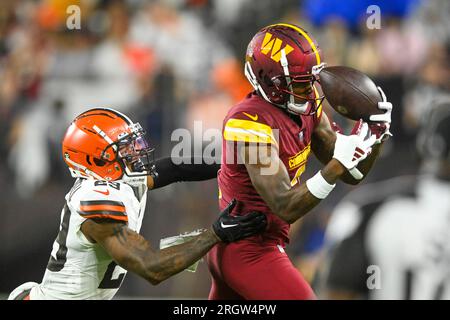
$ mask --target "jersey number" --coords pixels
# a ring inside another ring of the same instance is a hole
[[[66,203],[63,210],[63,216],[60,230],[57,236],[56,241],[59,247],[56,253],[56,259],[51,255],[47,265],[47,269],[54,272],[57,272],[63,269],[67,259],[67,248],[66,244],[68,232],[70,217],[71,213]]]
[[[117,190],[120,190],[120,184],[115,182],[109,181],[96,180],[94,183],[94,186],[104,186],[108,187],[109,186]]]
[[[117,266],[117,265],[113,260],[108,266],[104,276],[98,288],[101,289],[115,289],[119,288],[122,282],[125,275],[125,272],[120,273],[116,278],[112,278],[114,277],[114,272]]]

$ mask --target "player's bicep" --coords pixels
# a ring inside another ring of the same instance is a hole
[[[273,211],[278,212],[277,204],[279,204],[282,197],[290,188],[290,182],[287,170],[279,157],[277,150],[268,145],[263,146],[259,145],[248,145],[241,148],[239,153],[241,157],[245,157],[245,165],[250,178],[254,187]],[[256,159],[253,161],[250,159]]]
[[[272,163],[278,159],[278,151],[270,144],[264,144],[248,143],[244,145],[238,146],[238,151],[239,159],[240,163],[243,163],[247,166],[252,166],[256,168],[265,168],[270,167]]]

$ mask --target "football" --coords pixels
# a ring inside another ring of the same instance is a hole
[[[323,68],[319,74],[320,84],[326,99],[337,112],[345,117],[355,120],[363,119],[364,121],[369,122],[369,117],[374,114],[384,113],[384,111],[378,109],[378,102],[382,102],[382,98],[374,82],[365,74],[353,68],[342,66],[334,66]]]

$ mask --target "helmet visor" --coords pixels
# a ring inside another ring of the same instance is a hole
[[[105,150],[111,147],[116,151],[116,158],[121,166],[122,166],[126,175],[133,176],[153,175],[155,169],[154,158],[154,150],[145,138],[145,131],[137,124],[131,133],[127,134],[119,139],[119,140],[108,146]]]
[[[149,144],[144,137],[144,133],[134,133],[118,141],[118,159],[122,160],[125,166],[133,173],[142,173],[146,175],[150,174],[154,169],[154,148],[151,148]]]

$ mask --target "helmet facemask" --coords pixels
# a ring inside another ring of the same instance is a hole
[[[286,102],[285,107],[290,113],[308,115],[314,115],[322,102],[323,97],[316,97],[314,86],[314,84],[317,80],[313,76],[305,75],[300,75],[291,77],[281,76],[271,79],[277,89],[284,94]],[[320,100],[318,104],[316,100]]]
[[[139,123],[130,124],[131,133],[123,133],[118,136],[118,140],[110,144],[103,150],[102,155],[105,154],[108,149],[112,148],[115,153],[115,160],[119,163],[123,170],[125,179],[125,175],[129,177],[140,177],[153,174],[155,170],[154,157],[154,148],[150,147],[144,136],[145,132]]]
[[[318,73],[326,66],[325,62],[313,67],[311,74],[302,74],[300,75],[290,74],[288,61],[286,56],[284,48],[281,52],[281,57],[280,61],[284,75],[275,77],[271,79],[278,91],[282,92],[286,98],[285,106],[288,112],[299,115],[299,114],[311,116],[315,114],[320,106],[325,96],[316,96],[316,90],[314,86],[314,82],[319,82],[318,77]]]
[[[314,115],[317,111],[324,100],[324,96],[316,94],[316,90],[314,86],[316,82],[320,84],[318,73],[327,65],[323,63],[313,66],[311,74],[291,74],[289,71],[289,66],[284,49],[282,49],[280,63],[284,73],[271,78],[267,78],[266,85],[266,89],[258,82],[258,78],[255,74],[249,61],[245,62],[245,75],[256,91],[267,101],[284,109],[290,113],[298,115]]]

